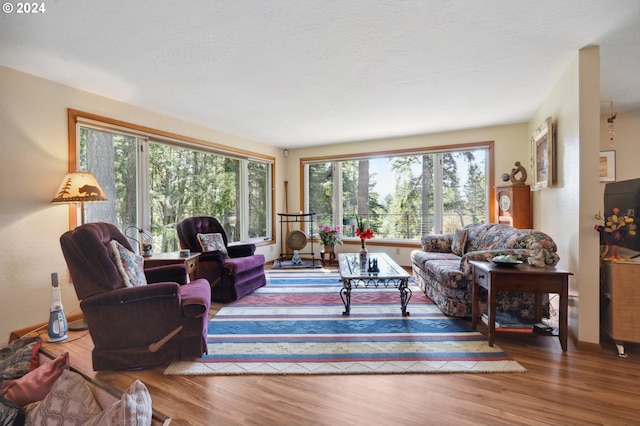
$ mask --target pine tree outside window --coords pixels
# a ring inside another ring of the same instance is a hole
[[[304,173],[305,211],[316,212],[318,223],[343,226],[343,236],[355,238],[355,216],[366,218],[378,239],[401,241],[419,241],[422,235],[429,233],[452,232],[472,222],[489,222],[488,174],[492,143],[480,143],[431,151],[417,150],[413,152],[391,153],[375,153],[318,161],[311,159],[302,159]]]

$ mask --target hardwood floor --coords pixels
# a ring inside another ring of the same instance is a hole
[[[480,374],[362,375],[358,376],[163,376],[164,367],[135,371],[94,373],[91,368],[90,353],[92,344],[87,332],[71,332],[67,342],[54,344],[45,343],[44,350],[54,356],[69,350],[73,367],[84,374],[125,390],[134,379],[140,379],[148,386],[156,409],[173,418],[171,425],[335,425],[423,424],[454,425],[542,425],[595,424],[618,425],[640,423],[640,385],[640,345],[626,345],[627,359],[617,357],[612,342],[607,342],[602,353],[578,349],[570,343],[568,352],[563,354],[556,338],[509,335],[499,335],[496,343],[527,369],[528,373]]]
[[[603,336],[603,352],[578,348],[570,340],[567,353],[562,353],[558,338],[499,334],[495,343],[526,368],[527,373],[473,374],[329,375],[325,376],[163,376],[164,366],[145,370],[94,372],[91,367],[91,340],[87,332],[70,332],[68,341],[60,343],[44,343],[44,351],[54,356],[65,351],[69,351],[72,366],[84,374],[124,390],[136,379],[143,381],[151,392],[154,408],[173,418],[171,425],[502,425],[623,425],[640,424],[640,344],[626,344],[627,358],[617,357],[613,342]]]

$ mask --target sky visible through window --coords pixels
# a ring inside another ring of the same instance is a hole
[[[387,158],[374,158],[369,160],[370,162],[370,170],[377,175],[375,177],[376,190],[379,194],[379,201],[382,202],[386,196],[395,192],[396,188],[396,177],[391,165],[391,159]],[[464,160],[461,158],[456,158],[456,162],[458,166],[460,183],[460,188],[465,186],[469,175],[463,170],[466,170]],[[412,164],[412,170],[415,176],[422,174],[422,168],[421,164]]]

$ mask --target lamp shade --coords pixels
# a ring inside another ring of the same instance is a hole
[[[52,203],[75,203],[98,202],[103,202],[107,200],[102,189],[91,172],[70,172],[64,178],[55,196],[52,200]]]

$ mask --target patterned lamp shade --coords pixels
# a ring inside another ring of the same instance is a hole
[[[52,200],[52,203],[73,203],[96,202],[103,202],[107,200],[102,189],[93,175],[89,172],[71,172],[66,175],[61,184],[56,195]]]
[[[73,203],[80,204],[81,216],[81,224],[85,224],[85,217],[84,204],[87,202],[106,202],[107,200],[102,189],[91,172],[71,172],[66,175],[61,184],[56,195],[52,200],[52,203],[58,204],[62,203],[69,204]]]

